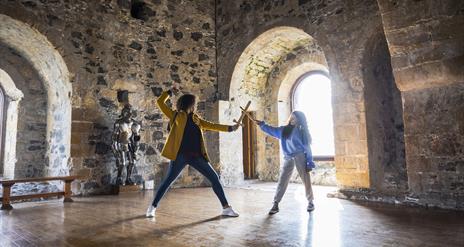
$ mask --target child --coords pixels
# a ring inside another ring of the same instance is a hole
[[[309,171],[311,171],[315,166],[312,158],[312,154],[310,146],[312,140],[307,125],[306,117],[302,111],[293,111],[286,126],[274,127],[268,125],[263,121],[255,121],[265,133],[276,138],[280,139],[281,146],[284,153],[284,163],[281,169],[276,193],[274,198],[274,202],[273,206],[269,212],[270,215],[279,212],[279,208],[278,206],[286,190],[295,165],[298,172],[305,186],[306,196],[308,202],[307,211],[310,212],[314,210],[313,195]]]

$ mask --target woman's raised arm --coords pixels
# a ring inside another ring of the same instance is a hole
[[[170,119],[172,119],[174,115],[174,111],[166,104],[166,102],[170,97],[172,94],[171,90],[167,90],[169,91],[164,91],[159,97],[157,100],[157,105],[160,110]]]

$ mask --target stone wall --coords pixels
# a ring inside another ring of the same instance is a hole
[[[4,46],[0,45],[0,68],[7,72],[12,79],[18,89],[24,94],[23,100],[19,103],[16,150],[16,154],[21,154],[16,157],[15,174],[15,178],[34,177],[43,176],[47,162],[46,158],[46,125],[47,121],[46,117],[47,109],[47,93],[37,73],[26,60],[12,50]],[[7,128],[6,131],[12,131]]]
[[[464,121],[463,117],[464,107],[463,89],[464,81],[464,51],[463,47],[464,39],[462,28],[464,21],[464,2],[449,0],[437,2],[433,1],[389,1],[379,0],[383,23],[392,59],[392,65],[396,83],[402,92],[404,116],[406,155],[407,170],[410,193],[418,199],[418,203],[453,208],[464,208],[464,178],[463,174],[464,164]]]
[[[364,101],[362,61],[367,40],[373,35],[377,35],[381,30],[382,22],[376,1],[243,1],[225,1],[219,0],[217,8],[218,74],[218,84],[220,99],[229,100],[234,86],[230,84],[237,63],[249,44],[266,31],[279,27],[291,27],[300,29],[315,41],[322,50],[326,58],[332,82],[335,130],[337,178],[340,186],[345,187],[370,187],[368,160],[368,155]],[[287,57],[285,53],[278,56],[280,59],[274,60],[271,66],[281,59]],[[276,58],[275,54],[268,54],[267,59]],[[294,37],[289,33],[288,39]],[[221,148],[221,157],[224,152]],[[271,166],[274,171],[276,166]],[[266,140],[269,145],[272,143]]]
[[[251,109],[262,119],[276,125],[280,123],[279,109],[288,108],[288,101],[280,95],[282,82],[297,74],[289,65],[302,71],[308,69],[328,70],[332,83],[336,154],[335,161],[339,186],[345,188],[366,187],[390,192],[409,193],[422,203],[464,209],[463,151],[464,143],[464,87],[464,34],[460,31],[464,22],[464,2],[455,0],[433,1],[346,0],[322,1],[294,0],[285,1],[167,0],[142,1],[118,0],[72,1],[39,0],[23,1],[7,0],[0,3],[0,46],[10,48],[20,56],[12,64],[37,74],[47,92],[49,105],[53,96],[72,101],[72,133],[66,132],[67,106],[60,103],[47,108],[57,114],[47,114],[47,137],[59,140],[49,147],[56,159],[47,169],[59,169],[55,174],[69,173],[86,177],[72,188],[78,194],[109,192],[109,185],[115,178],[114,160],[110,148],[110,138],[113,124],[123,105],[116,100],[117,92],[128,91],[130,103],[138,110],[137,119],[142,121],[142,142],[138,163],[137,180],[154,180],[156,187],[166,172],[167,160],[159,156],[166,137],[166,120],[154,105],[154,100],[164,90],[176,85],[184,91],[199,95],[198,110],[206,119],[228,123],[240,114],[238,107],[251,98],[254,103]],[[214,166],[219,170],[224,181],[231,184],[243,178],[241,159],[241,131],[234,133],[207,133],[208,148]],[[262,180],[276,180],[278,162],[277,143],[258,131],[258,173]],[[206,184],[203,177],[192,169],[186,169],[175,186],[196,186]],[[40,47],[24,41],[35,40],[24,35],[43,35],[51,56],[43,56]],[[34,28],[24,33],[17,22],[12,29],[5,27],[5,14]],[[66,86],[53,88],[50,82],[72,82],[72,96]],[[67,163],[65,141],[71,136],[71,160]],[[403,109],[405,156],[403,161],[401,105]],[[268,30],[280,30],[276,36],[260,39]],[[54,131],[49,129],[54,120],[59,122]],[[322,55],[314,57],[310,51],[319,51]],[[243,54],[250,63],[239,62]],[[41,97],[33,104],[44,105]],[[292,83],[285,83],[286,91]],[[15,57],[8,55],[3,60]]]
[[[409,92],[403,92],[405,125],[406,157],[410,191],[413,195],[430,204],[453,208],[464,208],[464,96],[464,83],[459,84]]]
[[[199,1],[155,1],[144,3],[137,1],[105,1],[12,1],[2,2],[0,12],[30,25],[46,36],[51,43],[56,47],[64,59],[71,74],[72,90],[72,105],[71,162],[69,166],[70,173],[85,176],[85,180],[75,185],[74,191],[78,193],[100,193],[109,191],[109,185],[115,177],[114,159],[110,149],[110,137],[114,120],[118,117],[122,105],[116,101],[117,91],[128,90],[130,103],[139,111],[137,118],[143,122],[142,141],[137,168],[138,179],[153,180],[158,184],[166,169],[166,159],[160,157],[159,153],[166,137],[165,124],[166,120],[155,106],[154,101],[161,92],[174,84],[180,86],[183,90],[199,95],[199,112],[206,118],[214,121],[218,119],[215,109],[216,95],[214,15],[214,4],[213,0]],[[204,178],[194,171],[186,170],[178,181],[177,186],[195,186],[204,184]],[[209,152],[215,166],[218,162],[217,135],[208,133],[207,138]]]
[[[333,161],[316,161],[316,168],[311,171],[310,175],[311,179],[311,183],[315,185],[330,186],[335,186],[337,185],[336,176],[336,170],[335,165]],[[297,183],[302,183],[301,179],[296,169],[295,169],[291,177],[290,182]]]
[[[0,14],[0,41],[3,45],[12,49],[26,60],[34,69],[47,90],[47,121],[46,134],[47,144],[46,157],[49,161],[45,165],[45,174],[49,176],[54,176],[65,175],[69,173],[68,164],[70,157],[70,143],[71,117],[71,96],[72,92],[71,85],[69,81],[69,72],[63,59],[59,53],[46,37],[26,23],[16,20],[6,15]],[[12,125],[11,131],[16,130],[17,125]]]

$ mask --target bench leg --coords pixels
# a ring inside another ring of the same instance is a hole
[[[1,210],[12,210],[13,208],[10,203],[11,186],[12,188],[13,184],[3,184],[3,194],[2,205],[0,209]]]
[[[73,202],[73,199],[71,197],[72,193],[71,188],[71,184],[73,180],[67,180],[65,181],[64,190],[64,202]]]

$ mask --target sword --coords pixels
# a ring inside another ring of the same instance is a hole
[[[245,108],[240,107],[242,111],[242,113],[239,119],[237,120],[234,119],[233,122],[238,124],[242,126],[242,122],[244,117],[246,113],[246,112],[251,104],[251,101],[248,101],[247,106],[246,104]]]
[[[246,111],[247,110],[242,107],[240,107],[240,108],[245,115],[249,117],[247,118],[250,118],[254,123],[256,121],[252,115],[251,116],[250,112]]]

